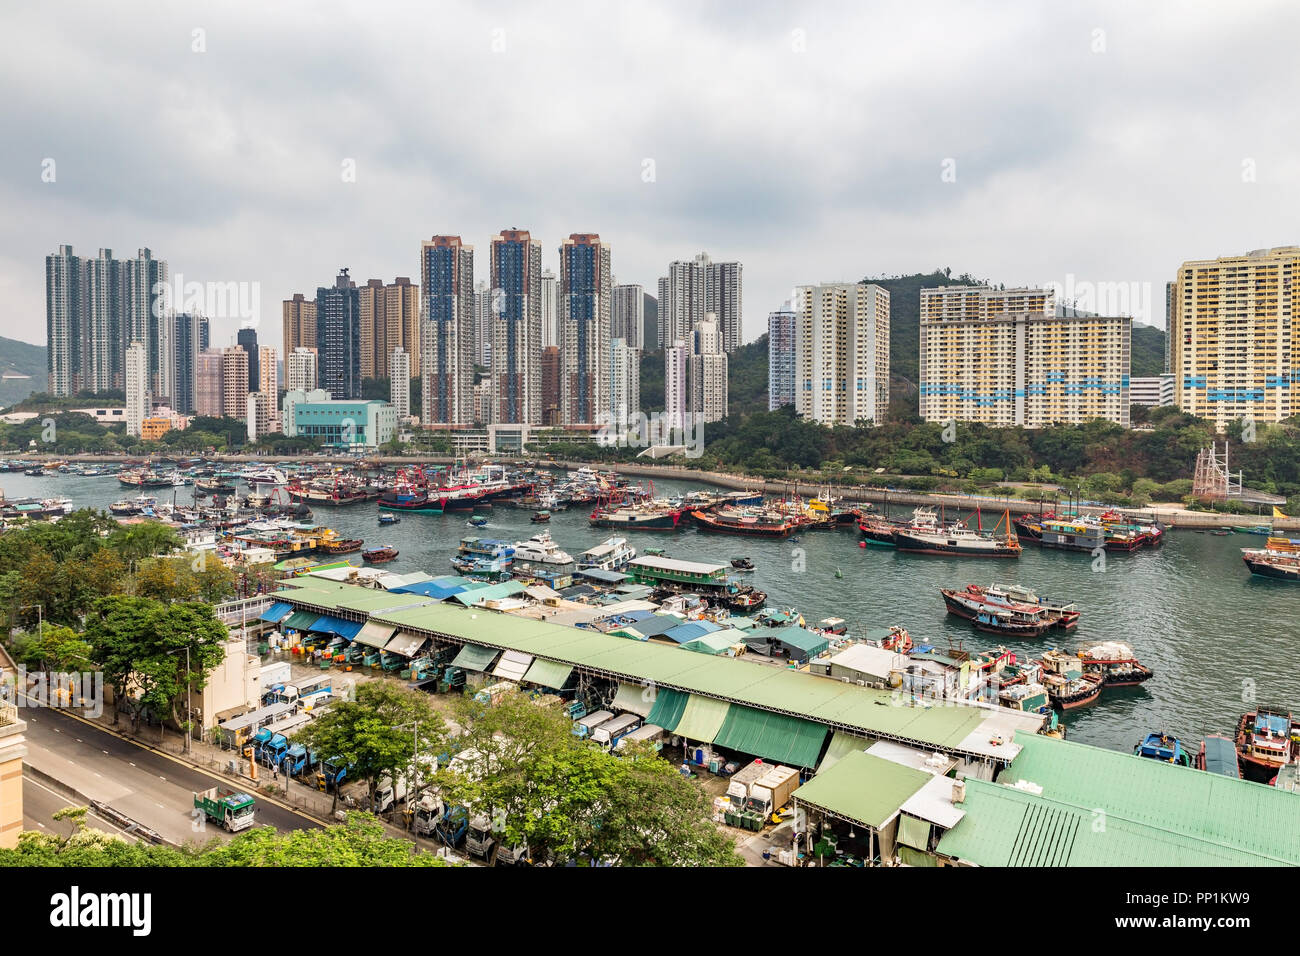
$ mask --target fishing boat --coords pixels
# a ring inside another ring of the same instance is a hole
[[[1009,513],[1004,513],[1007,532],[1000,536],[995,530],[986,532],[981,529],[970,529],[960,522],[944,526],[936,516],[933,508],[918,508],[914,513],[913,522],[895,532],[896,547],[902,553],[973,557],[1018,558],[1022,550],[1009,517]]]
[[[636,549],[629,544],[626,538],[614,536],[580,554],[578,561],[578,569],[598,569],[612,571],[621,571],[637,554]]]
[[[847,623],[844,619],[836,617],[829,617],[818,622],[813,629],[830,636],[844,636],[847,632]]]
[[[680,506],[676,507],[666,502],[652,501],[630,505],[599,506],[589,514],[589,523],[593,527],[625,531],[672,531],[682,526],[686,510]]]
[[[769,510],[721,508],[715,511],[696,510],[691,512],[691,516],[702,530],[742,535],[776,538],[786,538],[810,523],[804,515]]]
[[[1265,536],[1272,536],[1275,530],[1269,525],[1257,525],[1248,527],[1234,526],[1233,530],[1240,533]]]
[[[327,554],[343,554],[354,553],[362,550],[364,543],[362,539],[354,539],[342,538],[332,529],[322,529],[317,540],[317,550]]]
[[[1079,655],[1083,662],[1084,673],[1100,675],[1105,688],[1135,686],[1148,680],[1154,675],[1152,669],[1140,663],[1130,645],[1117,641],[1106,641],[1083,646],[1079,650]]]
[[[381,525],[392,525],[400,522],[400,517],[395,514],[380,514],[378,517],[378,523]]]
[[[732,558],[730,563],[733,568],[740,571],[751,571],[755,569],[754,561],[747,557]]]
[[[1096,520],[1061,518],[1047,518],[1042,521],[1039,527],[1038,542],[1045,548],[1080,551],[1094,553],[1106,547],[1107,535],[1106,529]]]
[[[496,581],[507,580],[510,576],[510,568],[513,562],[515,549],[508,541],[470,537],[463,537],[460,542],[456,555],[452,557],[451,564],[460,574],[477,579]]]
[[[120,484],[127,487],[152,488],[173,486],[172,479],[147,468],[140,468],[119,472],[117,476]]]
[[[1085,674],[1081,657],[1075,655],[1053,650],[1045,653],[1040,663],[1042,668],[1042,682],[1048,691],[1049,697],[1054,707],[1064,710],[1085,706],[1094,702],[1100,695],[1103,684],[1102,678],[1094,674]]]
[[[390,545],[384,545],[377,548],[367,549],[361,552],[362,559],[367,563],[376,564],[389,562],[396,559],[399,553],[398,550]]]
[[[864,515],[858,523],[858,528],[863,537],[863,542],[867,545],[883,547],[896,547],[895,533],[904,525],[879,516]]]
[[[1004,597],[993,599],[988,596],[985,589],[977,585],[969,585],[965,591],[940,588],[948,613],[969,621],[979,630],[991,633],[1024,638],[1031,638],[1040,636],[1053,626],[1053,622],[1045,618],[1038,606],[1014,602]]]
[[[111,514],[118,516],[127,516],[153,512],[157,505],[157,497],[142,494],[132,499],[126,499],[111,503],[108,508]]]
[[[195,491],[204,495],[233,495],[236,491],[235,484],[223,479],[214,477],[206,479],[198,479],[195,483]]]
[[[548,511],[539,511],[534,513],[530,519],[532,523],[543,523],[551,521],[551,513]]]
[[[542,531],[524,541],[514,543],[514,561],[536,564],[561,566],[573,563],[573,558],[556,544],[548,531]]]
[[[1265,549],[1242,549],[1243,560],[1252,574],[1281,580],[1300,581],[1300,539],[1277,537],[1268,537]]]
[[[1264,783],[1270,782],[1280,769],[1294,760],[1297,748],[1293,736],[1300,731],[1296,727],[1289,711],[1277,708],[1260,707],[1255,711],[1244,713],[1239,721],[1236,734],[1236,745],[1242,774],[1246,779]]]
[[[905,654],[913,648],[913,642],[907,630],[899,625],[891,625],[888,630],[886,637],[880,641],[880,645],[883,649]]]
[[[981,590],[990,601],[997,602],[1002,601],[1034,606],[1040,609],[1042,616],[1050,621],[1053,627],[1063,630],[1071,630],[1077,626],[1081,613],[1075,604],[1039,596],[1033,589],[1024,586],[1011,584],[995,584]]]
[[[1196,768],[1203,771],[1240,779],[1241,773],[1234,742],[1224,736],[1210,735],[1203,740],[1195,761]]]
[[[744,614],[756,611],[762,608],[766,601],[766,593],[749,585],[743,585],[731,584],[719,597],[718,603],[732,612]]]
[[[1185,767],[1192,767],[1193,759],[1182,746],[1176,737],[1162,732],[1150,732],[1134,749],[1134,755],[1144,758],[1152,759]]]

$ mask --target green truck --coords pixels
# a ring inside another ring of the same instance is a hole
[[[196,809],[201,809],[206,818],[233,833],[252,827],[254,823],[255,799],[249,794],[215,786],[204,791],[193,793],[193,804]]]

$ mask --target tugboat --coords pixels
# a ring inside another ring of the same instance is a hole
[[[1065,710],[1072,709],[1093,703],[1100,695],[1103,684],[1102,678],[1095,674],[1084,674],[1082,660],[1076,655],[1053,650],[1045,653],[1041,662],[1042,670],[1042,682],[1047,689],[1053,707]]]
[[[739,557],[731,559],[730,563],[733,568],[740,571],[752,571],[756,568],[753,562],[749,557]]]
[[[367,563],[376,564],[389,562],[396,559],[399,553],[398,550],[390,545],[385,545],[377,548],[369,549],[361,551],[363,561]]]
[[[1290,711],[1260,706],[1256,711],[1246,713],[1239,720],[1236,735],[1236,742],[1242,774],[1246,779],[1264,783],[1271,781],[1280,769],[1294,760],[1296,748],[1292,735],[1296,730]]]
[[[1177,738],[1162,732],[1150,732],[1134,749],[1134,755],[1190,768],[1193,764],[1192,758],[1181,745]]]

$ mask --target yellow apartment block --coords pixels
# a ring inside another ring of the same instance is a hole
[[[844,424],[853,425],[860,421],[882,422],[889,406],[890,297],[883,287],[865,284],[829,283],[799,288],[795,340],[795,404],[798,415],[828,425]]]
[[[1292,386],[1300,380],[1300,333],[1294,324],[1300,293],[1300,247],[1292,246],[1253,251],[1244,255],[1182,263],[1171,291],[1169,304],[1170,368],[1175,380],[1175,402],[1182,411],[1214,422],[1221,429],[1248,416],[1258,422],[1277,422],[1300,412],[1300,397]]]
[[[141,426],[141,437],[145,440],[158,440],[172,428],[171,419],[166,417],[151,417],[143,419]]]
[[[23,759],[27,753],[24,733],[27,725],[18,718],[18,709],[8,702],[0,701],[0,849],[14,849],[23,826],[23,796],[22,787]]]
[[[1131,318],[1070,314],[1060,315],[1051,290],[954,287],[921,290],[919,412],[927,422],[960,421],[1032,428],[1103,418],[1128,427]]]

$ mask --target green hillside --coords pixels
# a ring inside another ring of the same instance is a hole
[[[7,338],[0,337],[0,393],[0,407],[8,407],[21,401],[34,392],[45,392],[47,384],[47,360],[45,347]]]
[[[1166,335],[1164,330],[1136,322],[1132,325],[1131,342],[1131,354],[1130,373],[1132,377],[1151,377],[1163,374]]]

